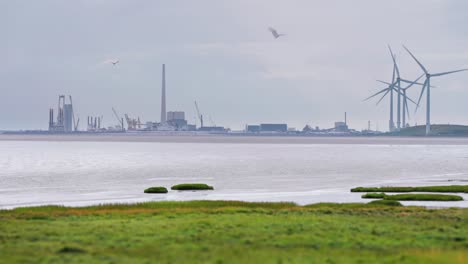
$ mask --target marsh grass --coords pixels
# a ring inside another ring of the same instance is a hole
[[[325,203],[302,206],[291,203],[254,203],[231,201],[149,202],[131,205],[123,204],[82,207],[47,206],[0,210],[0,263],[154,263],[260,263],[464,263],[468,256],[466,249],[468,245],[468,209],[455,208],[432,210],[421,207],[388,206],[398,201],[385,200],[372,204],[341,204]],[[48,217],[29,220],[39,215]]]
[[[74,247],[66,246],[64,247],[59,250],[58,249],[58,253],[64,254],[65,253],[86,253],[86,250],[80,248]]]
[[[206,184],[200,183],[184,183],[186,184],[181,184],[175,185],[170,188],[173,190],[214,190],[214,188],[213,187]]]
[[[468,193],[468,185],[451,185],[449,186],[433,186],[411,187],[359,187],[351,189],[351,192],[397,192],[401,193],[406,192],[431,192],[454,193]]]
[[[146,189],[145,188],[144,193],[166,193],[168,192],[167,188],[163,187],[151,187]]]
[[[383,199],[386,200],[407,201],[462,201],[463,199],[461,196],[455,195],[431,194],[399,194],[395,195],[385,195]]]
[[[361,197],[365,199],[381,199],[385,197],[385,193],[368,193],[361,196]]]
[[[373,205],[377,205],[394,206],[402,206],[402,205],[399,201],[393,200],[376,200],[369,203],[369,204]]]

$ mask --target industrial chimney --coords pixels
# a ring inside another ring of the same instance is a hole
[[[165,123],[166,121],[166,100],[165,81],[165,64],[163,64],[162,67],[162,85],[161,104],[161,123]]]

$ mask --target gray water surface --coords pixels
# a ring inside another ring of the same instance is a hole
[[[358,186],[402,186],[468,184],[468,146],[464,145],[323,144],[262,144],[123,142],[22,141],[0,141],[0,208],[50,204],[77,206],[107,203],[137,202],[156,200],[198,200],[291,201],[300,204],[323,202],[369,202],[360,198],[360,194],[348,192],[350,188]],[[144,194],[143,189],[152,186],[169,186],[188,182],[198,182],[207,183],[215,187],[215,191],[187,192],[171,191],[167,194]],[[405,202],[406,205],[449,206],[468,207],[468,201],[456,202]],[[468,200],[468,196],[463,194],[464,199]]]

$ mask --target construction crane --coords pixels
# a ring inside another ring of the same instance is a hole
[[[74,124],[74,131],[78,131],[79,121],[80,123],[80,119],[78,116],[76,124]]]
[[[200,121],[201,127],[205,127],[203,125],[203,115],[200,113],[199,108],[196,100],[195,103],[195,108],[196,106],[197,115]]]
[[[211,116],[210,114],[209,119],[213,127],[216,127],[216,124],[213,120]]]
[[[119,116],[115,109],[112,107],[113,112],[121,127],[122,131],[124,131],[125,130],[124,125],[123,118],[119,117]]]

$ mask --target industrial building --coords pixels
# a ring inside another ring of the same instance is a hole
[[[347,124],[344,122],[335,122],[334,130],[337,132],[347,132],[349,130]]]
[[[49,109],[49,132],[64,132],[69,133],[77,130],[79,120],[75,123],[73,108],[72,98],[73,97],[69,96],[69,103],[66,103],[66,99],[65,95],[60,95],[58,100],[57,117],[54,121],[54,109],[52,108]]]
[[[226,131],[224,127],[218,126],[203,126],[198,129],[198,131],[207,132],[224,132]]]
[[[260,132],[284,132],[284,133],[288,131],[288,129],[287,124],[260,124]]]
[[[337,132],[349,132],[349,129],[347,123],[347,114],[345,111],[344,116],[344,122],[338,121],[340,122],[335,122],[334,131]]]
[[[256,133],[260,132],[260,125],[246,125],[246,132],[252,133]]]
[[[262,124],[258,125],[246,125],[246,127],[245,131],[249,133],[260,133],[264,132],[269,133],[276,132],[280,133],[284,133],[288,132],[288,128],[287,124]]]
[[[167,112],[167,123],[170,125],[175,127],[177,131],[178,130],[187,130],[187,120],[185,120],[185,112],[181,111],[171,111]]]

